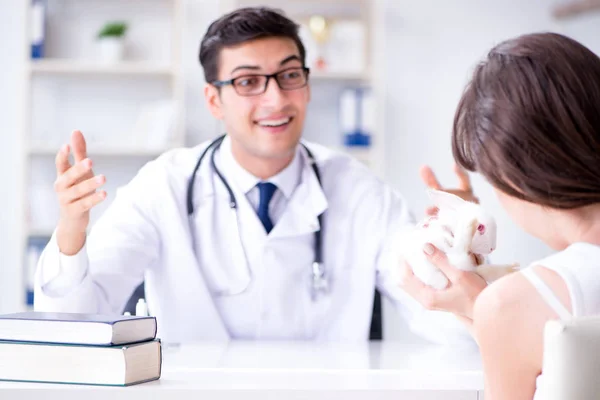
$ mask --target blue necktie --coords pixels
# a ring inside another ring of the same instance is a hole
[[[269,216],[269,203],[273,195],[277,188],[273,183],[267,182],[259,183],[256,185],[259,189],[260,196],[259,205],[257,213],[259,218],[263,225],[268,234],[273,228],[273,224]]]

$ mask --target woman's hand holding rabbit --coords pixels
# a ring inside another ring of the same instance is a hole
[[[426,285],[413,274],[411,266],[404,262],[401,267],[402,271],[401,287],[427,309],[451,312],[458,316],[472,320],[473,308],[476,299],[487,285],[486,281],[482,277],[475,273],[458,269],[450,265],[445,254],[430,244],[426,244],[423,250],[429,261],[442,271],[449,281],[446,288],[438,290]]]

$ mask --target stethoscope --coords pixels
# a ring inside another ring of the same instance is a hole
[[[244,249],[240,231],[238,214],[237,209],[238,205],[234,194],[229,184],[215,164],[215,155],[226,135],[222,135],[209,144],[202,153],[197,162],[188,183],[187,194],[187,212],[191,231],[193,234],[193,216],[194,212],[193,199],[193,191],[195,178],[198,170],[204,158],[210,149],[213,148],[210,158],[211,167],[227,190],[229,197],[229,206],[235,215],[236,223],[236,228],[241,248]],[[311,296],[314,301],[321,294],[325,293],[329,290],[328,278],[325,273],[322,257],[322,236],[321,227],[315,233],[315,242],[314,259],[311,270]],[[321,186],[321,181],[320,174],[313,155],[303,143],[302,145],[306,152],[318,182]],[[243,252],[246,265],[249,271],[249,264],[247,255]],[[323,226],[322,213],[318,217],[320,227]],[[195,253],[195,243],[191,243]]]

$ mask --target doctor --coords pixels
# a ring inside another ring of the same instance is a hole
[[[77,130],[57,155],[55,188],[60,204],[60,221],[40,260],[35,278],[35,310],[120,313],[134,290],[144,280],[149,311],[159,320],[159,337],[169,341],[234,338],[259,339],[367,340],[368,336],[375,288],[391,298],[412,329],[436,341],[450,341],[468,336],[465,329],[453,318],[425,309],[398,287],[393,277],[398,265],[386,259],[394,250],[388,239],[395,230],[411,226],[413,219],[403,199],[358,162],[347,156],[300,140],[310,95],[309,70],[305,66],[305,53],[296,24],[271,9],[240,9],[213,22],[202,41],[199,56],[206,80],[205,97],[212,115],[225,123],[227,135],[192,148],[171,150],[145,165],[128,185],[120,189],[111,205],[87,235],[90,210],[106,198],[106,192],[98,189],[105,183],[105,177],[92,172],[92,161],[87,157],[84,136]],[[463,175],[463,197],[472,196],[467,177]],[[72,150],[76,163],[71,166],[67,157]]]

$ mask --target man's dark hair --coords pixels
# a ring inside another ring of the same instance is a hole
[[[249,7],[238,9],[221,17],[210,25],[201,43],[199,54],[199,59],[204,71],[205,81],[211,83],[218,79],[219,57],[221,50],[225,47],[237,45],[242,43],[261,38],[275,37],[290,38],[295,42],[298,48],[301,62],[305,65],[305,48],[299,36],[299,25],[285,16],[282,12],[266,7]]]
[[[508,195],[555,209],[571,209],[600,203],[600,58],[581,44],[567,37],[552,32],[524,35],[501,43],[490,51],[485,61],[478,65],[469,84],[462,97],[455,116],[452,140],[453,153],[457,163],[468,170],[480,172],[494,186]]]

